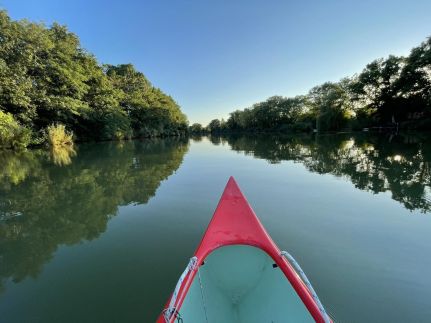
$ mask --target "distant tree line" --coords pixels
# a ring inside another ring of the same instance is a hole
[[[249,131],[253,132],[276,131],[311,131],[315,129],[319,131],[337,131],[345,129],[353,130],[376,127],[398,128],[422,130],[431,130],[431,37],[418,46],[412,49],[408,57],[389,56],[385,59],[378,59],[368,64],[361,73],[334,83],[328,82],[313,88],[305,95],[291,97],[273,96],[263,102],[257,103],[248,108],[231,112],[227,121],[214,119],[204,128],[198,124],[194,124],[189,130],[193,132],[197,129],[201,132]]]
[[[142,73],[136,70],[132,64],[112,65],[100,65],[94,56],[83,49],[77,36],[67,30],[67,28],[56,23],[49,27],[39,23],[34,23],[24,20],[13,22],[5,11],[0,11],[0,146],[23,146],[40,141],[44,129],[53,123],[60,123],[73,132],[77,140],[106,140],[136,137],[146,137],[176,135],[187,132],[187,119],[176,102],[172,98],[153,86]]]

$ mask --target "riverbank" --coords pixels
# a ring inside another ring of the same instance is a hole
[[[12,20],[5,10],[0,10],[0,36],[2,49],[0,53],[0,146],[20,148],[39,143],[44,131],[52,124],[63,124],[68,131],[73,132],[75,139],[81,141],[122,139],[170,135],[174,133],[187,131],[187,117],[173,98],[155,86],[139,71],[131,64],[112,65],[99,63],[94,55],[83,49],[77,35],[69,31],[66,26],[54,23],[50,26],[25,20]]]

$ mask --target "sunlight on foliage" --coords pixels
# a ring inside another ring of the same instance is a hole
[[[12,114],[3,112],[4,111],[0,110],[0,149],[6,149],[10,148],[15,149],[25,148],[30,142],[31,138],[31,130],[27,128],[20,125],[14,118]]]
[[[47,128],[48,144],[53,147],[58,146],[73,146],[73,133],[66,130],[66,127],[62,124],[52,124]]]
[[[135,137],[168,136],[184,134],[187,130],[187,118],[173,98],[153,86],[148,79],[131,64],[109,65],[101,65],[92,54],[83,49],[77,35],[69,31],[66,26],[55,23],[49,26],[42,23],[35,23],[25,20],[13,21],[5,10],[0,10],[0,110],[12,114],[16,121],[36,133],[53,123],[61,123],[80,140],[101,140],[124,139]],[[8,146],[10,141],[22,145],[28,144],[27,131],[14,132],[14,139],[3,136]]]

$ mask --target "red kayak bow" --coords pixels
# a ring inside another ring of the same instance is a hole
[[[287,253],[281,251],[272,240],[257,217],[239,188],[234,178],[230,177],[213,216],[203,237],[189,265],[180,280],[165,309],[158,319],[156,323],[170,323],[175,321],[181,311],[181,307],[199,268],[213,251],[221,247],[233,245],[246,245],[255,247],[260,249],[272,258],[273,262],[279,267],[310,314],[316,322],[331,322],[311,286],[300,268],[296,272],[292,265],[298,265]],[[287,259],[294,262],[292,264]]]

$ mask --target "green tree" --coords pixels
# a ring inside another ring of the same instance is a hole
[[[0,148],[13,148],[15,149],[24,148],[30,143],[31,137],[31,130],[19,124],[10,113],[4,113],[0,108]]]
[[[143,74],[139,72],[129,63],[116,66],[99,64],[94,56],[87,52],[81,47],[79,38],[65,27],[55,23],[49,28],[42,24],[25,21],[12,21],[5,11],[0,11],[0,107],[4,112],[11,113],[19,123],[31,129],[36,133],[53,123],[61,123],[74,132],[79,140],[95,140],[118,139],[143,136],[156,136],[181,135],[187,131],[187,119],[176,102],[158,88],[153,87]]]
[[[378,59],[368,64],[361,73],[350,78],[345,78],[336,83],[328,82],[312,88],[307,95],[290,98],[275,96],[269,98],[265,101],[257,103],[246,109],[233,111],[226,122],[226,129],[233,131],[262,132],[308,131],[316,127],[320,131],[337,131],[344,128],[360,129],[372,126],[385,126],[429,130],[431,126],[431,38],[427,38],[421,45],[413,49],[408,57],[400,57],[392,55],[385,59]]]
[[[431,125],[430,118],[431,120],[431,37],[430,37],[419,46],[415,48],[413,48],[410,54],[405,60],[405,65],[402,70],[398,81],[397,88],[402,99],[405,108],[404,115],[403,113],[405,119],[416,119],[416,122],[429,121],[423,125],[423,128],[429,130]]]
[[[359,103],[360,108],[369,110],[370,114],[374,115],[379,123],[384,123],[391,122],[393,118],[399,120],[402,118],[403,110],[402,106],[403,102],[399,95],[399,80],[405,59],[401,57],[389,56],[386,60],[382,59],[376,60],[369,64],[365,68],[352,83],[350,87],[354,96],[353,98]]]
[[[169,134],[177,134],[187,131],[187,118],[181,111],[179,106],[171,97],[166,95],[159,89],[153,87],[143,74],[135,70],[131,64],[117,65],[119,66],[105,65],[106,75],[110,78],[115,87],[121,90],[123,94],[120,101],[120,105],[122,109],[131,119],[131,125],[135,136],[147,136]]]
[[[199,123],[193,123],[189,128],[189,132],[193,134],[201,134],[205,133],[205,130],[203,126]]]
[[[346,126],[349,119],[352,114],[353,106],[347,88],[348,80],[345,80],[338,83],[334,83],[328,82],[313,88],[308,95],[313,113],[316,114],[316,127],[318,131],[330,131],[339,130]]]
[[[208,131],[212,133],[215,132],[220,132],[221,128],[221,123],[219,119],[214,119],[210,121],[210,122],[207,126]]]

